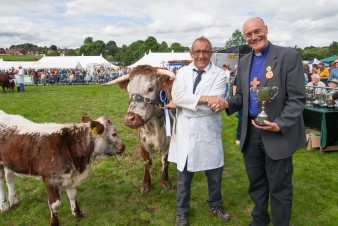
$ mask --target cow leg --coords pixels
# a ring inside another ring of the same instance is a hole
[[[170,190],[172,187],[171,183],[170,183],[168,175],[168,171],[169,163],[167,159],[168,159],[168,154],[164,155],[162,155],[162,168],[161,181],[162,187],[166,190]]]
[[[61,205],[60,190],[59,186],[53,184],[49,182],[50,181],[45,179],[44,181],[46,186],[48,197],[48,203],[51,213],[51,215],[50,226],[59,226],[58,212],[59,208]]]
[[[144,161],[144,174],[143,183],[141,187],[141,193],[144,194],[149,193],[151,188],[151,182],[150,169],[152,165],[152,159],[150,155],[150,153],[141,143],[140,148],[142,157]]]
[[[83,218],[84,216],[81,211],[77,202],[76,198],[77,192],[76,188],[67,188],[66,190],[68,197],[70,201],[71,207],[71,211],[74,216],[79,219]]]
[[[4,189],[5,181],[5,177],[4,168],[1,164],[0,167],[0,210],[1,212],[8,211],[10,205],[5,196]]]
[[[7,169],[5,169],[5,173],[6,181],[8,189],[8,197],[11,209],[12,208],[18,206],[18,200],[16,191],[15,186],[15,175],[11,170]]]

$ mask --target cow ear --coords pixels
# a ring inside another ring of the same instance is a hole
[[[160,89],[166,90],[170,98],[171,98],[171,92],[174,80],[172,80],[170,76],[165,75],[161,75],[160,77],[159,75],[159,85]]]
[[[91,120],[90,125],[92,132],[92,134],[96,135],[98,134],[102,134],[104,131],[104,127],[100,122],[96,121],[92,121]]]
[[[93,121],[90,117],[86,116],[82,116],[82,122],[84,123],[88,123],[92,121]]]

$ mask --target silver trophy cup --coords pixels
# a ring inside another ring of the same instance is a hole
[[[253,88],[255,87],[250,88],[250,91],[253,98],[257,101],[261,102],[261,105],[262,111],[257,115],[256,124],[263,126],[265,126],[264,121],[264,120],[268,120],[268,116],[265,111],[265,103],[273,99],[277,95],[278,91],[278,87],[274,86],[272,87],[267,87]],[[254,96],[253,93],[257,93],[257,97]]]

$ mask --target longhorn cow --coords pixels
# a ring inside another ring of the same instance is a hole
[[[124,117],[124,124],[129,127],[134,129],[138,129],[138,139],[140,152],[145,164],[144,165],[144,177],[140,192],[144,194],[149,192],[151,188],[151,181],[150,170],[153,160],[151,154],[152,149],[162,153],[162,164],[161,183],[163,188],[167,190],[171,190],[171,185],[168,176],[168,169],[169,163],[167,159],[170,139],[166,134],[164,124],[164,113],[158,101],[158,95],[161,90],[166,92],[169,100],[171,97],[171,91],[175,75],[170,71],[162,69],[157,69],[148,65],[141,65],[136,67],[128,74],[120,77],[110,82],[103,84],[104,86],[118,84],[123,89],[127,89],[130,98],[129,107]]]
[[[35,123],[19,115],[10,115],[0,110],[0,211],[3,212],[18,205],[18,198],[15,187],[15,176],[16,174],[36,177],[43,180],[47,191],[49,208],[51,213],[50,226],[59,226],[58,210],[61,204],[61,187],[65,188],[71,204],[71,210],[73,215],[78,218],[82,218],[83,216],[76,199],[77,192],[76,188],[84,178],[85,179],[88,173],[90,164],[96,160],[102,159],[115,154],[121,153],[125,150],[125,146],[118,135],[116,128],[106,116],[102,116],[95,121],[87,116],[82,116],[82,123],[76,124]],[[4,195],[4,184],[6,180],[8,191],[8,200]]]

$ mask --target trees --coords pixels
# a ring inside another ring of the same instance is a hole
[[[103,41],[99,40],[98,40],[94,42],[88,42],[87,37],[84,45],[80,47],[80,52],[79,50],[80,55],[93,56],[101,55],[102,53],[102,56],[106,56],[105,44]],[[87,39],[87,42],[86,41]]]
[[[176,43],[172,43],[172,45],[170,47],[171,50],[174,50],[174,52],[182,52],[189,51],[189,47],[185,47],[183,46],[179,43],[175,42]]]
[[[66,51],[65,55],[68,56],[78,56],[78,53],[74,50],[72,49],[70,49]]]
[[[129,45],[123,45],[122,47],[118,47],[115,41],[111,40],[106,43],[100,40],[94,41],[92,37],[85,37],[83,44],[80,48],[74,50],[70,49],[66,50],[65,56],[74,56],[82,54],[87,56],[100,55],[100,54],[108,60],[122,65],[129,65],[135,62],[144,56],[144,54],[150,51],[155,52],[171,52],[169,51],[182,52],[189,51],[189,47],[182,46],[179,42],[173,42],[170,46],[163,40],[160,44],[154,36],[150,36],[145,40],[137,40]],[[314,58],[321,59],[334,55],[338,55],[338,42],[334,41],[327,47],[318,47],[310,46],[303,49],[297,46],[291,47],[299,52],[303,59],[304,60],[310,60]],[[10,48],[22,49],[21,55],[26,53],[24,51],[42,49],[44,53],[48,53],[48,55],[57,55],[56,51],[58,50],[56,45],[51,45],[50,48],[46,47],[40,47],[26,42],[25,44],[13,45]],[[230,47],[234,45],[242,44],[246,43],[245,39],[240,30],[236,29],[232,34],[228,41],[226,41],[225,47]],[[53,53],[49,51],[53,49]]]
[[[50,49],[54,51],[57,50],[57,46],[56,45],[52,45],[51,44]]]
[[[119,51],[119,49],[115,41],[110,41],[106,44],[105,48],[107,52],[107,55],[111,55],[113,58]]]
[[[338,42],[334,41],[333,41],[328,48],[328,51],[330,56],[334,55],[338,55]]]
[[[49,56],[60,56],[60,53],[56,50],[52,50],[52,51],[47,53],[46,55]]]
[[[245,44],[246,42],[245,38],[242,33],[239,29],[236,29],[232,34],[231,38],[229,38],[229,39],[226,43],[225,47],[228,48],[234,45],[236,45]]]

